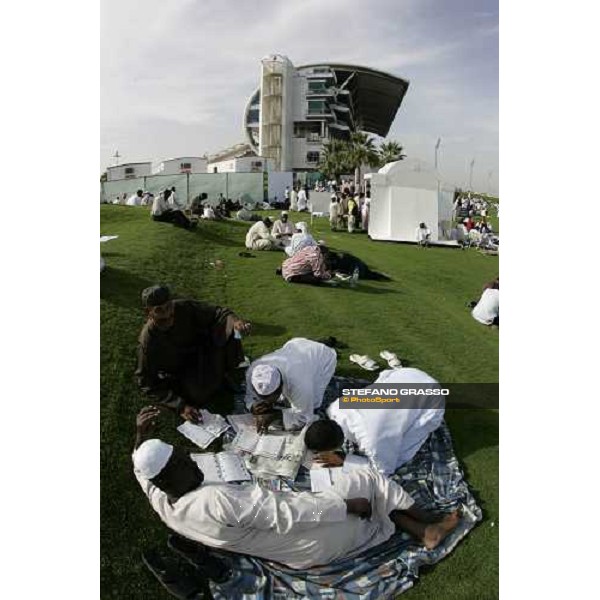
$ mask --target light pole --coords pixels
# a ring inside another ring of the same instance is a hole
[[[115,155],[112,157],[115,158],[115,166],[118,166],[119,164],[119,158],[121,158],[121,155],[119,155],[118,150],[116,150]]]
[[[469,187],[469,191],[472,192],[472,184],[473,168],[475,163],[475,159],[473,158],[470,164],[470,168]]]
[[[438,165],[438,152],[441,142],[441,137],[439,137],[436,143],[435,148],[435,168],[437,171]]]

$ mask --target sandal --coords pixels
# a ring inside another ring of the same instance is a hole
[[[366,355],[362,355],[352,354],[349,358],[350,361],[358,365],[362,368],[369,371],[374,371],[380,368],[375,361]]]
[[[396,354],[391,352],[387,350],[383,350],[385,351],[380,352],[380,357],[387,361],[390,368],[398,368],[402,367],[402,363]]]
[[[189,566],[185,571],[180,567],[175,560],[164,556],[157,550],[150,550],[142,553],[142,558],[143,562],[164,588],[173,596],[182,600],[200,600],[207,597],[205,593],[208,587],[207,581],[202,578],[199,573],[196,577],[190,573]]]

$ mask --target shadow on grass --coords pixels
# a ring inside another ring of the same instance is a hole
[[[154,285],[154,282],[124,270],[109,266],[107,266],[105,270],[101,275],[101,283],[100,298],[110,303],[129,308],[133,308],[141,310],[141,293],[144,288]]]
[[[355,288],[351,288],[354,292],[366,294],[376,295],[387,294],[401,294],[402,292],[395,289],[379,288],[362,285],[359,283]]]
[[[288,328],[278,325],[274,325],[274,324],[251,321],[252,325],[251,336],[278,336],[286,333]]]

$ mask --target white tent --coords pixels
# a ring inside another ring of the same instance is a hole
[[[440,181],[438,173],[420,161],[404,160],[386,164],[376,173],[365,175],[365,179],[369,179],[371,183],[371,201],[368,233],[371,239],[407,242],[416,242],[415,232],[420,223],[424,222],[431,232],[431,242],[447,245],[457,245],[455,241],[450,241],[454,193],[454,188]]]

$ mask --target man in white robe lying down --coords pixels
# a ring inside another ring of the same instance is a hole
[[[340,408],[339,398],[326,409],[331,421],[317,421],[306,430],[305,441],[307,447],[318,454],[316,460],[328,466],[339,466],[345,462],[358,465],[371,463],[374,468],[386,475],[391,475],[402,465],[412,459],[432,431],[438,428],[444,417],[444,396],[410,396],[410,405],[416,408]],[[412,384],[440,388],[439,383],[423,371],[413,368],[401,368],[382,371],[374,384]],[[349,454],[345,458],[342,453],[336,452],[342,445],[344,438],[359,448],[360,455]]]
[[[133,454],[134,473],[153,508],[168,527],[186,538],[213,547],[275,561],[296,569],[305,569],[357,554],[385,541],[400,527],[430,549],[436,547],[459,522],[458,512],[447,514],[443,518],[416,508],[412,499],[400,486],[369,469],[360,469],[350,474],[333,487],[321,493],[303,492],[275,492],[261,488],[255,484],[203,484],[204,475],[187,452],[156,439],[141,441],[152,429],[159,412],[155,407],[145,407],[138,415],[136,448]]]
[[[336,351],[321,343],[303,338],[293,338],[281,348],[254,361],[247,370],[245,403],[250,412],[255,415],[258,431],[265,431],[271,423],[281,419],[286,430],[300,429],[315,419],[314,411],[321,405],[325,390],[335,371],[337,360]]]

